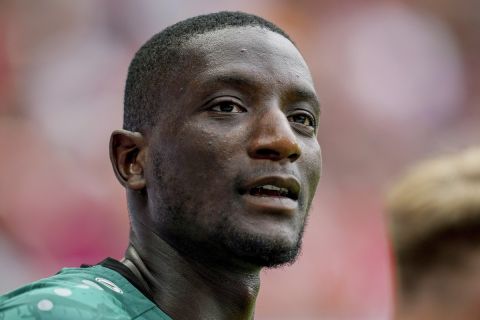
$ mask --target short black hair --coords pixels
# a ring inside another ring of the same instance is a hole
[[[277,33],[283,36],[293,43],[289,36],[282,30],[271,22],[257,16],[241,12],[230,12],[224,11],[205,15],[201,15],[184,20],[168,27],[155,35],[138,50],[130,64],[125,87],[123,128],[130,131],[143,131],[156,124],[157,112],[162,103],[161,94],[162,83],[175,68],[181,67],[181,48],[183,44],[194,36],[217,30],[233,27],[246,27],[251,26],[263,28]]]

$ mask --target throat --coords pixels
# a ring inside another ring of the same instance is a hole
[[[162,243],[156,243],[153,252],[147,249],[154,244],[147,240],[149,247],[136,246],[131,245],[127,250],[123,262],[147,287],[155,304],[174,319],[253,319],[255,304],[259,288],[259,272],[246,273],[236,272],[218,267],[206,266],[184,258],[164,241],[160,239]]]

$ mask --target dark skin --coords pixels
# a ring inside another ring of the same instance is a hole
[[[111,140],[111,159],[118,179],[126,187],[131,221],[130,247],[125,256],[125,263],[147,284],[158,306],[174,319],[252,319],[259,286],[259,273],[262,268],[292,262],[297,255],[306,218],[321,173],[321,152],[316,137],[316,128],[319,118],[319,105],[309,70],[301,55],[291,42],[279,34],[256,27],[243,27],[213,31],[193,38],[186,43],[184,52],[191,56],[189,65],[184,67],[162,88],[167,94],[156,126],[142,133],[119,130],[113,132]]]

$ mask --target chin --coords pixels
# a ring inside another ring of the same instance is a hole
[[[299,255],[301,248],[301,242],[303,231],[299,233],[295,241],[288,240],[281,237],[273,237],[261,234],[251,234],[237,230],[235,232],[224,230],[222,238],[224,244],[231,253],[244,262],[261,267],[273,268],[285,265],[293,264]]]

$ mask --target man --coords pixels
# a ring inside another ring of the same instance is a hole
[[[397,302],[395,319],[424,320],[460,319],[465,320],[478,319],[480,314],[480,149],[472,149],[461,154],[428,161],[416,167],[393,188],[388,199],[388,218],[396,261],[397,271]]]
[[[123,129],[112,132],[110,148],[111,159],[116,176],[126,190],[131,223],[130,244],[121,263],[110,258],[96,266],[63,270],[57,275],[17,290],[0,300],[1,319],[14,319],[20,315],[45,319],[252,319],[259,287],[259,273],[262,267],[272,267],[293,262],[298,253],[307,214],[320,176],[321,156],[316,136],[319,113],[319,104],[308,67],[294,44],[282,30],[259,17],[239,12],[221,12],[197,17],[177,23],[154,36],[137,53],[131,63],[126,84]]]

